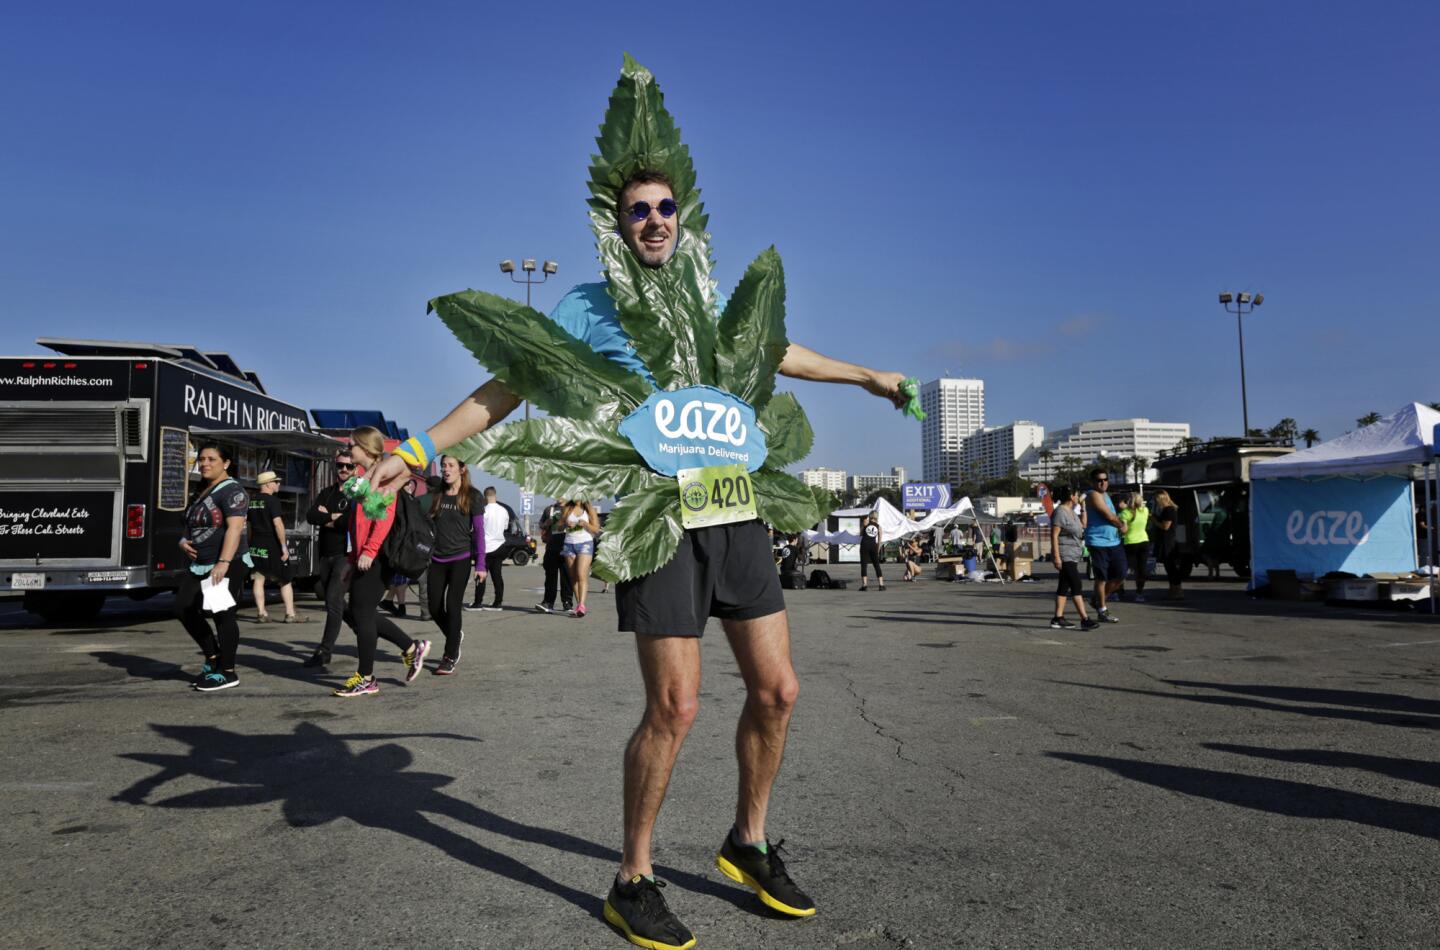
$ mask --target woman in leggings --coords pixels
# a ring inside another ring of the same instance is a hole
[[[479,493],[472,487],[467,466],[452,456],[442,456],[441,463],[443,487],[431,503],[430,514],[435,526],[435,541],[427,579],[429,611],[445,639],[444,653],[439,664],[431,671],[436,675],[452,675],[461,657],[461,647],[464,635],[461,629],[465,590],[473,573],[478,583],[486,578],[485,557],[484,502]]]
[[[1122,537],[1130,576],[1134,579],[1136,591],[1135,601],[1141,603],[1146,601],[1144,593],[1148,575],[1148,561],[1151,547],[1148,534],[1150,514],[1139,491],[1130,496],[1128,504],[1119,515],[1125,526]]]
[[[240,637],[237,620],[238,602],[249,564],[246,533],[249,498],[241,486],[230,477],[231,451],[210,442],[200,448],[196,462],[202,481],[201,490],[186,512],[185,532],[179,546],[191,562],[176,593],[174,613],[203,652],[205,662],[191,687],[202,692],[218,691],[239,685],[234,665]],[[232,602],[230,607],[212,614],[215,631],[205,619],[202,584],[227,584]]]
[[[861,565],[861,582],[859,590],[864,591],[868,589],[867,566],[873,566],[880,591],[885,591],[885,585],[879,551],[884,542],[883,533],[879,525],[877,516],[872,512],[863,519],[861,526],[860,561]]]
[[[391,498],[383,513],[374,520],[365,513],[363,502],[357,499],[350,509],[349,596],[348,620],[357,637],[359,662],[357,670],[333,695],[349,698],[379,693],[372,671],[378,636],[402,648],[406,668],[405,683],[411,683],[418,674],[430,645],[428,640],[411,640],[390,618],[380,616],[378,607],[393,572],[382,553],[384,541],[394,523],[395,501]],[[351,456],[359,471],[370,470],[384,454],[383,434],[375,427],[363,426],[352,430]]]

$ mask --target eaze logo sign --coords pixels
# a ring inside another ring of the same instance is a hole
[[[1288,542],[1294,545],[1311,545],[1362,546],[1369,540],[1371,525],[1364,523],[1364,515],[1359,510],[1325,510],[1312,512],[1307,516],[1303,510],[1297,509],[1291,511],[1286,521],[1286,534]]]
[[[733,395],[711,386],[697,386],[673,391],[654,393],[621,423],[619,431],[631,443],[652,469],[663,475],[674,476],[680,469],[726,465],[743,465],[747,471],[754,472],[762,466],[767,455],[767,448],[753,408]]]

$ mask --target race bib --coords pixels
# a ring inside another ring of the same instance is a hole
[[[676,473],[677,485],[681,500],[682,524],[687,529],[748,521],[758,518],[753,484],[744,463],[709,467],[682,469]]]

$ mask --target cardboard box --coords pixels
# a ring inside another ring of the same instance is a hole
[[[1337,578],[1326,581],[1326,596],[1328,600],[1350,602],[1371,602],[1379,600],[1379,582],[1373,578]]]
[[[1033,559],[1026,557],[1015,557],[1010,559],[1008,567],[1008,580],[1017,581],[1023,577],[1032,575]]]

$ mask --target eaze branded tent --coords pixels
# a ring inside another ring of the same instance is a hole
[[[1251,466],[1251,530],[1253,585],[1264,583],[1269,570],[1285,568],[1318,577],[1330,572],[1365,573],[1411,571],[1417,566],[1413,479],[1434,457],[1434,436],[1440,413],[1414,402],[1377,422],[1327,442],[1280,458],[1257,462]]]

